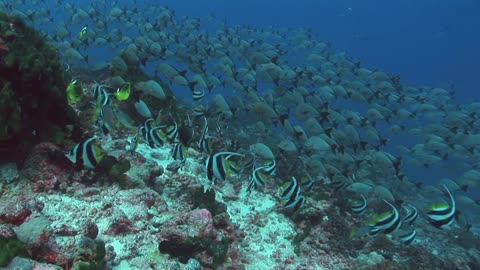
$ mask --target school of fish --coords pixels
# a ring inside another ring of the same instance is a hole
[[[454,228],[479,233],[480,188],[480,102],[457,104],[452,88],[406,86],[398,76],[366,68],[358,60],[344,52],[336,52],[314,32],[308,29],[275,27],[257,28],[247,25],[229,25],[226,20],[210,15],[202,17],[179,17],[168,7],[135,1],[130,6],[121,6],[115,1],[93,0],[90,4],[42,0],[30,1],[0,1],[0,8],[42,30],[48,39],[60,52],[67,72],[74,78],[66,89],[70,103],[76,103],[85,95],[91,100],[98,135],[87,138],[66,154],[72,162],[92,170],[102,158],[102,150],[95,142],[97,136],[113,136],[126,138],[126,151],[134,151],[140,142],[152,148],[169,147],[173,158],[183,164],[190,147],[202,153],[206,177],[212,182],[210,188],[234,175],[239,176],[249,191],[275,193],[282,206],[279,211],[296,214],[309,207],[310,194],[327,189],[348,203],[350,212],[361,217],[364,222],[350,233],[351,239],[387,234],[407,245],[417,242],[416,223],[421,221],[437,228]],[[133,69],[142,69],[151,76],[152,80],[134,81],[111,75],[125,73]],[[173,110],[167,105],[173,98],[180,109]],[[57,10],[44,8],[48,4]],[[95,85],[87,90],[85,85]]]

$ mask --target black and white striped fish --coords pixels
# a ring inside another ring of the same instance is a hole
[[[302,207],[305,201],[305,199],[302,194],[301,191],[300,186],[296,178],[292,176],[291,180],[288,184],[284,184],[282,187],[281,197],[285,202],[283,206],[283,207],[288,209],[290,208],[294,210],[292,211],[296,211]]]
[[[207,157],[204,164],[207,174],[207,178],[210,180],[219,179],[217,180],[225,181],[227,177],[230,170],[230,162],[229,158],[233,156],[245,156],[235,152],[217,152]]]
[[[102,149],[98,146],[93,143],[98,137],[93,136],[83,141],[75,146],[72,150],[64,155],[72,162],[77,165],[82,166],[89,169],[94,169],[98,164],[101,160],[103,156]]]
[[[450,225],[454,221],[456,213],[456,206],[455,201],[453,196],[447,187],[444,184],[443,186],[446,190],[450,200],[450,204],[445,202],[431,205],[427,214],[428,219],[430,224],[438,228]]]
[[[352,212],[359,214],[365,211],[368,205],[367,200],[363,194],[360,194],[361,198],[362,196],[362,201],[356,201],[352,203],[351,208]]]

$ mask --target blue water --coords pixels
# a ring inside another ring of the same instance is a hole
[[[276,1],[268,0],[258,1],[254,0],[236,1],[208,0],[188,1],[165,0],[161,3],[175,9],[178,15],[203,16],[214,13],[218,18],[226,18],[230,24],[247,24],[258,27],[267,26],[309,27],[325,41],[329,41],[334,49],[347,52],[362,62],[364,66],[374,69],[380,69],[390,73],[400,75],[403,82],[410,85],[437,86],[448,89],[452,87],[456,92],[456,97],[461,101],[470,101],[480,97],[476,90],[480,84],[480,77],[478,73],[478,63],[480,63],[480,1],[470,0],[449,1],[441,0],[416,1],[412,0],[390,1],[372,0],[368,1],[355,1],[301,0],[297,1],[281,0]]]

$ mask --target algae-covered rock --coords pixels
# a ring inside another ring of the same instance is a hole
[[[24,244],[17,239],[13,238],[9,239],[5,238],[2,236],[0,236],[0,267],[3,267],[8,265],[12,259],[18,256],[21,257],[28,257],[28,253],[26,248]]]
[[[63,132],[65,125],[76,123],[76,115],[67,102],[66,89],[68,81],[65,77],[63,65],[55,48],[46,42],[41,34],[27,25],[19,18],[11,17],[0,11],[0,128],[0,155],[1,159],[16,160],[23,158],[25,154],[37,141],[50,141],[54,137],[56,143],[63,141]]]
[[[109,172],[109,175],[112,177],[120,177],[125,173],[131,168],[130,162],[126,159],[121,159],[123,160],[120,160],[112,166]]]
[[[85,237],[80,241],[80,246],[79,246],[75,255],[74,261],[72,269],[83,270],[100,270],[105,269],[105,263],[104,258],[106,254],[105,242],[101,240],[95,240]]]

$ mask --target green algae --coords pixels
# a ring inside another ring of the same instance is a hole
[[[87,237],[83,239],[84,244],[78,248],[72,268],[72,270],[76,269],[77,270],[100,270],[104,269],[105,265],[104,259],[106,254],[105,242],[99,239],[93,240]]]
[[[119,160],[111,155],[105,155],[95,169],[96,173],[100,176],[100,182],[118,183],[121,188],[126,188],[128,183],[127,182],[127,178],[125,174],[131,167],[130,163],[127,159],[123,159]]]
[[[207,253],[213,256],[213,267],[214,269],[218,269],[225,262],[227,258],[228,250],[230,243],[226,242],[227,241],[224,241],[220,242],[214,242],[209,245],[207,249]]]
[[[126,173],[131,167],[131,166],[130,162],[126,159],[123,159],[118,161],[110,168],[109,173],[109,175],[114,178],[121,178],[125,172]]]
[[[224,212],[226,212],[226,206],[223,204],[215,200],[215,191],[212,189],[206,191],[205,192],[203,188],[197,188],[193,193],[191,197],[192,197],[193,207],[196,208],[202,209],[203,208],[209,210],[213,217]]]
[[[29,258],[28,252],[25,246],[22,242],[17,239],[7,239],[1,236],[0,237],[0,267],[4,267],[6,266],[10,263],[12,259],[18,256],[19,257]]]

